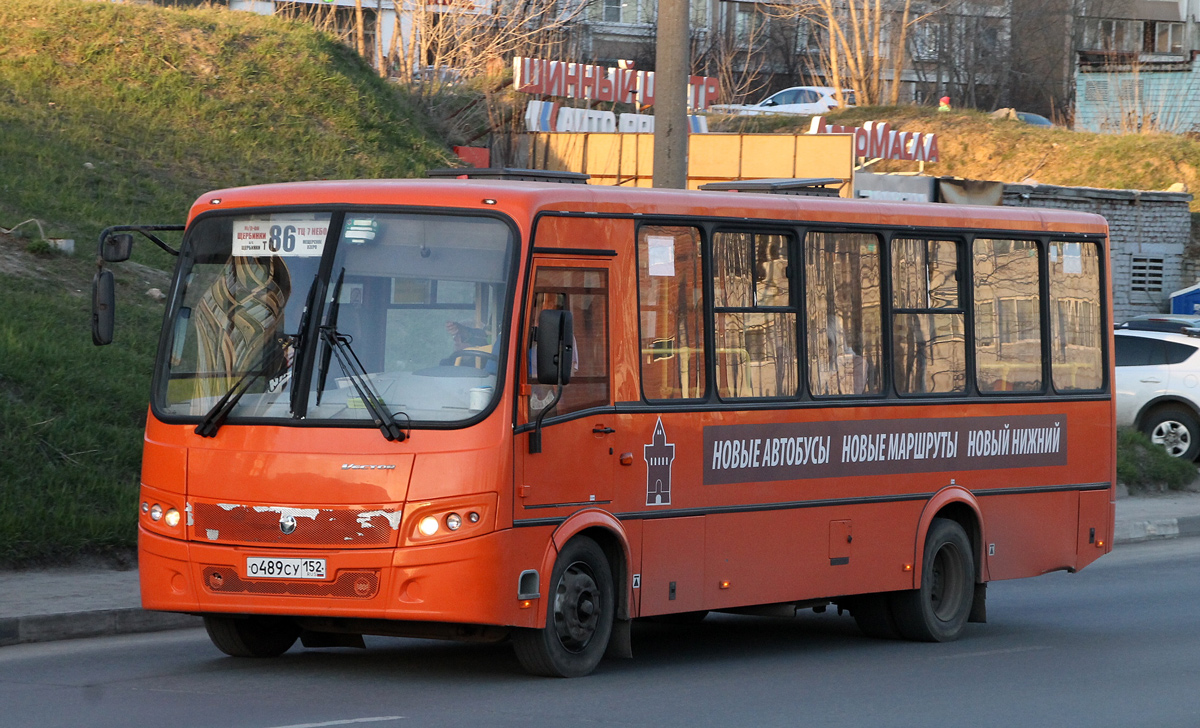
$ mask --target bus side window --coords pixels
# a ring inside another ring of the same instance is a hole
[[[642,226],[638,232],[638,269],[641,369],[643,395],[648,400],[703,398],[707,390],[704,333],[704,289],[700,248],[701,236],[698,228],[679,226]]]
[[[879,238],[875,234],[810,232],[805,239],[806,316],[810,390],[814,396],[879,394],[883,388]]]
[[[1099,245],[1092,242],[1070,242],[1052,241],[1049,250],[1050,302],[1053,384],[1057,391],[1095,390],[1103,387],[1100,263]]]
[[[973,242],[973,293],[975,302],[976,356],[977,385],[981,392],[1042,391],[1041,309],[1038,252],[1038,244],[1032,240],[979,239]]]
[[[730,232],[717,232],[713,237],[714,294],[716,365],[715,377],[718,393],[723,398],[768,397],[791,397],[798,392],[798,363],[796,339],[796,312],[791,300],[788,273],[789,237],[785,235]]]
[[[893,377],[897,393],[904,394],[946,393],[964,392],[966,387],[966,356],[963,309],[959,300],[958,251],[956,242],[945,240],[898,239],[891,241],[891,262],[893,297]]]

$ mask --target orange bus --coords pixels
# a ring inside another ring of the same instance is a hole
[[[363,645],[362,634],[512,641],[522,666],[536,675],[577,676],[592,672],[603,656],[631,656],[630,620],[652,616],[699,620],[710,610],[773,615],[836,605],[871,636],[947,642],[984,620],[987,582],[1082,568],[1111,549],[1115,474],[1107,227],[1100,216],[1054,210],[876,202],[763,194],[635,189],[540,182],[407,180],[278,184],[210,192],[192,206],[167,302],[146,429],[140,503],[139,564],[145,608],[202,615],[214,645],[231,656],[275,656],[301,640],[305,646]],[[98,273],[93,336],[102,344],[112,333],[111,272]],[[109,230],[100,241],[105,259],[127,258],[132,234]]]

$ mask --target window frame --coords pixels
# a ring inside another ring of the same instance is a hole
[[[719,402],[786,402],[799,400],[807,389],[804,379],[805,345],[800,339],[803,331],[800,281],[797,272],[797,257],[801,251],[800,239],[794,228],[783,228],[758,225],[733,226],[726,224],[717,224],[707,233],[708,245],[702,244],[703,255],[708,258],[705,276],[705,330],[713,339],[708,348],[712,364],[709,377],[714,395]],[[797,367],[795,371],[796,387],[792,393],[771,396],[727,397],[721,395],[718,383],[718,353],[716,347],[716,324],[718,315],[731,313],[766,314],[790,314],[794,316],[793,331]],[[773,235],[785,238],[785,247],[787,258],[788,302],[786,306],[757,306],[755,266],[751,265],[750,306],[718,306],[716,298],[717,268],[715,259],[716,237],[722,234],[761,236]]]
[[[887,257],[886,264],[887,306],[888,324],[886,331],[887,371],[891,388],[896,397],[904,399],[935,399],[958,398],[979,393],[975,386],[974,353],[976,348],[973,331],[968,329],[968,323],[974,321],[973,290],[968,290],[966,283],[970,275],[967,237],[956,231],[951,231],[946,234],[897,232],[893,231],[886,239]],[[962,316],[964,383],[962,390],[947,392],[901,392],[897,386],[894,368],[896,351],[894,337],[897,314],[957,314]],[[898,240],[920,240],[926,242],[947,242],[955,245],[956,261],[956,286],[957,306],[941,308],[916,308],[896,306],[893,285],[893,244]]]

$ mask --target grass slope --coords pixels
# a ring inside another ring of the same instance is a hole
[[[1157,133],[1117,135],[1076,132],[1061,128],[1040,128],[1012,120],[993,119],[983,112],[963,111],[941,113],[926,107],[864,107],[831,114],[827,118],[834,123],[858,126],[869,120],[887,121],[900,130],[939,133],[940,162],[925,165],[926,174],[1019,183],[1032,180],[1042,184],[1123,189],[1163,190],[1180,181],[1192,192],[1200,191],[1200,141],[1191,137]],[[809,118],[793,120],[780,117],[760,119],[724,119],[719,122],[721,130],[769,131],[794,133],[808,131]],[[916,171],[917,163],[888,161],[872,166],[872,171]],[[1192,201],[1192,212],[1200,212],[1200,200]]]
[[[215,9],[185,10],[71,0],[6,0],[0,4],[0,200],[0,227],[9,228],[31,217],[44,221],[47,236],[74,238],[81,253],[75,258],[28,254],[39,236],[34,225],[23,226],[15,237],[0,235],[0,566],[60,562],[88,554],[127,554],[135,539],[137,482],[152,356],[161,321],[162,307],[144,294],[149,287],[166,288],[166,275],[136,263],[118,265],[118,330],[115,344],[98,350],[89,342],[91,253],[98,232],[107,225],[136,222],[182,222],[190,202],[207,189],[283,180],[420,176],[427,167],[448,165],[449,152],[396,88],[379,79],[352,51],[307,27],[256,15]],[[175,260],[140,240],[134,260],[168,269]]]

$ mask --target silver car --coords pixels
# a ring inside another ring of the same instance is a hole
[[[1200,451],[1200,356],[1195,355],[1200,348],[1200,338],[1194,335],[1131,329],[1120,329],[1115,332],[1115,383],[1116,419],[1118,426],[1134,426],[1149,436],[1152,441],[1163,446],[1173,456],[1195,460]]]

